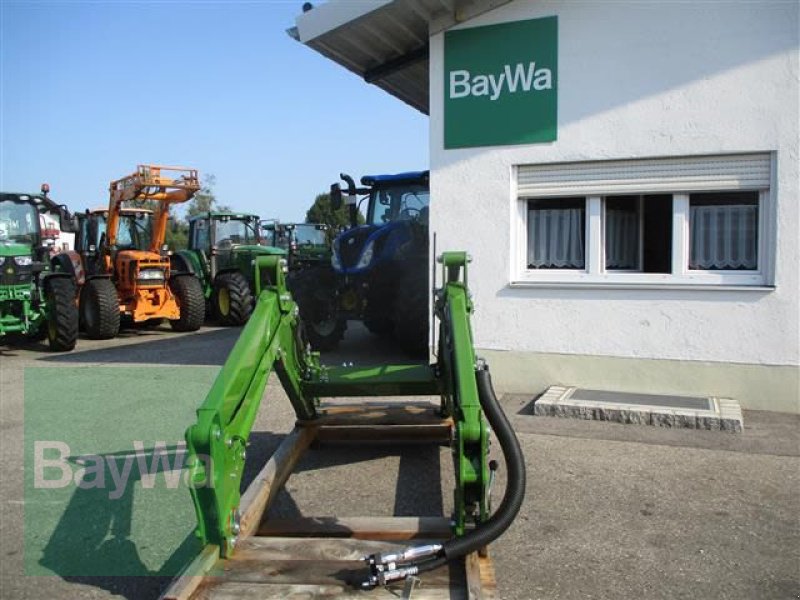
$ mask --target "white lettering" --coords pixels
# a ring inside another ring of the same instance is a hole
[[[469,81],[470,75],[469,71],[463,70],[459,70],[450,72],[450,91],[449,98],[462,98],[470,95],[471,89]]]
[[[497,100],[501,93],[504,84],[506,79],[506,75],[504,71],[497,79],[494,75],[490,75],[489,78],[492,88],[492,94],[490,98],[493,101]]]
[[[472,96],[482,96],[489,95],[489,78],[484,75],[479,75],[474,77],[472,81]]]
[[[174,465],[170,465],[167,449],[165,442],[158,442],[154,444],[150,466],[147,465],[143,442],[135,440],[133,444],[136,452],[142,486],[146,489],[154,488],[156,475],[161,470],[164,474],[167,488],[176,489],[180,481],[180,474],[185,458],[185,445],[180,445],[176,451]]]
[[[552,75],[550,69],[540,69],[535,72],[535,77],[533,86],[535,90],[539,90],[552,89]]]
[[[81,463],[85,465],[88,461],[94,464],[90,468],[82,467],[75,472],[74,480],[78,487],[82,489],[105,488],[105,462],[101,456],[97,455],[88,455],[81,457]],[[90,481],[87,475],[95,475]]]
[[[36,441],[34,444],[34,487],[47,489],[62,488],[68,485],[72,480],[72,471],[69,465],[64,458],[70,454],[69,446],[65,442],[49,441]],[[59,479],[45,479],[44,475],[44,471],[47,467],[61,470],[61,475]],[[59,457],[54,459],[45,459],[44,454],[47,449],[59,451]]]
[[[115,487],[113,491],[109,492],[109,499],[115,500],[120,498],[123,494],[128,482],[130,475],[134,459],[134,455],[125,456],[121,473],[120,473],[116,457],[106,457],[109,471]]]
[[[552,71],[547,68],[536,69],[536,62],[518,63],[513,66],[509,64],[504,65],[503,70],[498,74],[478,74],[474,76],[467,70],[450,71],[449,99],[456,99],[471,96],[475,97],[488,96],[492,102],[496,100],[505,92],[511,93],[549,90],[553,88],[552,77]]]
[[[522,63],[517,63],[512,77],[511,65],[505,65],[504,69],[508,83],[508,89],[510,93],[516,93],[518,85],[522,87],[522,91],[530,91],[534,75],[535,66],[535,62],[529,63],[527,71],[524,68]]]

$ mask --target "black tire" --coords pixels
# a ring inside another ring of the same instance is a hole
[[[211,303],[215,319],[222,325],[231,326],[243,325],[249,319],[254,307],[254,298],[249,283],[242,273],[235,271],[220,274],[216,277],[211,298]]]
[[[76,303],[76,289],[72,280],[64,277],[51,277],[45,281],[45,291],[47,303],[48,317],[46,324],[48,342],[51,350],[56,351],[70,351],[74,349],[78,336],[79,323],[78,310]]]
[[[394,307],[395,335],[402,349],[411,356],[420,358],[428,355],[429,303],[428,276],[425,270],[417,272],[408,272],[400,280]]]
[[[92,339],[112,339],[118,334],[120,327],[120,315],[118,298],[115,286],[110,279],[102,278],[88,280],[84,285],[80,297],[80,320],[88,337]]]
[[[288,285],[294,299],[298,306],[306,336],[313,350],[320,351],[326,351],[335,349],[343,338],[347,325],[346,320],[340,316],[336,294],[336,286],[335,275],[327,269],[316,269],[312,268],[295,273],[289,278]]]
[[[175,297],[180,310],[180,317],[176,320],[170,320],[170,324],[173,330],[181,332],[198,331],[205,320],[205,299],[201,285],[198,279],[192,275],[178,275],[170,279],[170,288]]]

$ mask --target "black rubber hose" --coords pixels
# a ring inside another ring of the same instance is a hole
[[[515,519],[523,502],[526,486],[526,474],[524,456],[514,431],[499,403],[493,389],[488,367],[484,367],[476,372],[476,378],[480,403],[484,413],[496,436],[503,453],[507,471],[507,480],[505,492],[501,503],[496,512],[475,529],[463,536],[454,538],[444,544],[442,557],[417,564],[420,572],[432,570],[449,561],[460,557],[484,547],[502,535]]]

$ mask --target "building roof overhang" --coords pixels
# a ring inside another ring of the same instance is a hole
[[[292,37],[425,114],[429,113],[429,42],[430,36],[509,2],[511,0],[373,0],[369,2],[341,2],[333,1],[310,8],[307,3],[303,13],[296,18],[296,26],[287,31]]]

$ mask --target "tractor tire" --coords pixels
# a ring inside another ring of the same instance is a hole
[[[198,279],[192,275],[178,275],[170,279],[170,288],[175,297],[180,310],[180,315],[178,319],[169,321],[173,330],[181,332],[199,331],[205,319],[205,299],[201,285]]]
[[[78,309],[75,302],[76,291],[74,283],[70,278],[54,277],[47,280],[45,284],[45,292],[49,314],[45,327],[41,328],[46,330],[50,349],[54,351],[70,351],[74,349],[78,336],[79,322]]]
[[[119,303],[116,288],[110,279],[98,278],[87,281],[82,290],[80,298],[80,320],[88,337],[92,339],[112,339],[118,334],[120,327],[120,318]]]
[[[409,355],[416,358],[426,357],[428,353],[429,307],[429,295],[427,274],[423,271],[418,273],[410,272],[401,278],[394,306],[395,336],[402,349]]]
[[[336,294],[335,280],[327,270],[312,268],[293,274],[288,283],[293,297],[298,306],[306,337],[314,351],[327,351],[335,349],[343,338],[347,325],[346,320],[340,316]]]
[[[215,278],[211,301],[214,317],[220,324],[228,326],[239,326],[247,322],[254,308],[254,298],[249,283],[242,273],[235,271],[220,274]]]

